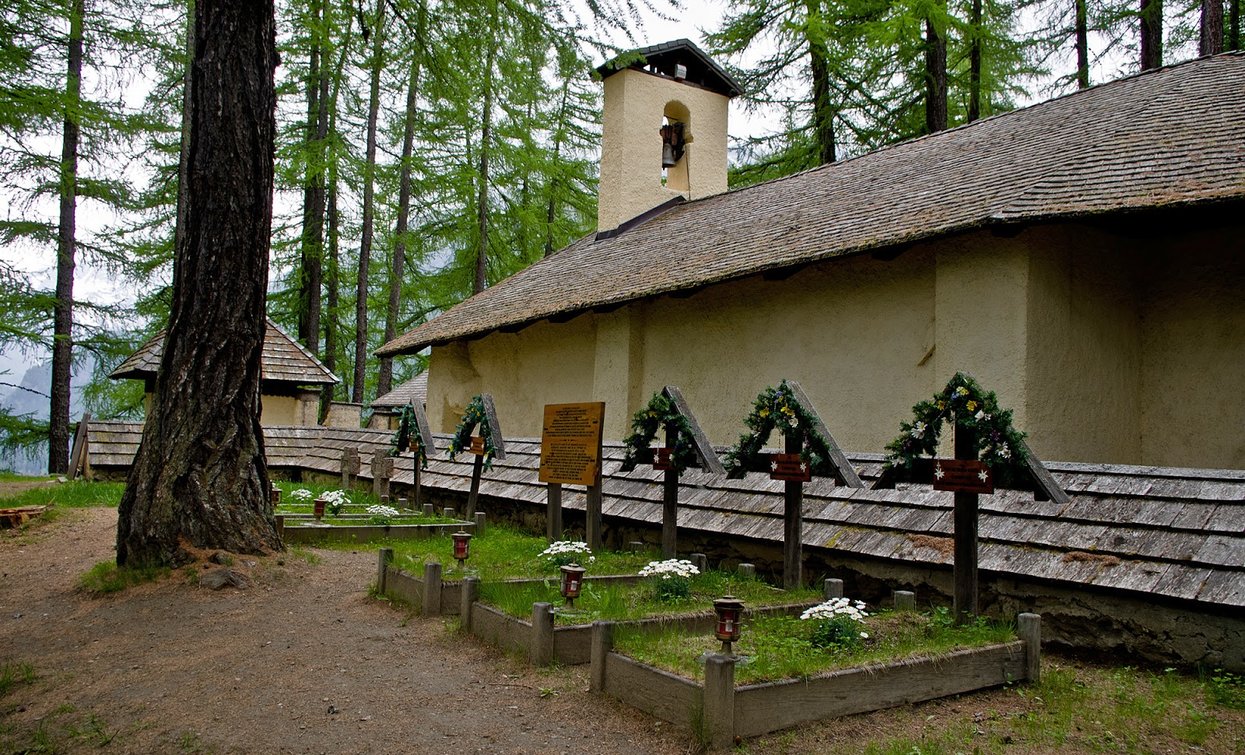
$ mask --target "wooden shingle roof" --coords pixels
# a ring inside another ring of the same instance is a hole
[[[425,404],[426,400],[428,380],[428,372],[426,371],[413,377],[382,396],[377,397],[371,404],[372,409],[386,409],[402,407],[408,404]]]
[[[888,248],[983,227],[1156,208],[1245,200],[1245,53],[1228,53],[1155,70],[780,179],[682,204],[611,239],[584,238],[384,345],[377,354],[394,355],[552,318],[560,320],[579,312],[856,253]]]
[[[338,383],[339,379],[309,351],[286,333],[269,318],[265,318],[267,326],[262,352],[261,378],[264,382],[294,385],[329,385]],[[154,379],[161,360],[165,331],[161,331],[147,342],[108,375],[114,379]]]
[[[1070,498],[1065,502],[1037,501],[1027,492],[1004,490],[980,498],[980,568],[1046,582],[1077,584],[1101,589],[1245,609],[1245,470],[1212,470],[1050,462],[1045,465]],[[804,546],[921,568],[951,566],[954,495],[917,485],[888,490],[846,488],[819,477],[804,487]],[[722,533],[775,544],[783,539],[784,484],[753,473],[741,481],[690,469],[680,476],[679,528],[687,532]],[[362,460],[360,477],[370,479],[370,455],[389,450],[393,433],[379,430],[282,426],[264,428],[268,466],[339,475],[343,449],[357,449]],[[661,526],[664,473],[643,466],[622,472],[623,444],[609,441],[604,446],[603,515]],[[497,459],[481,480],[481,496],[529,503],[536,512],[545,510],[548,486],[538,480],[540,439],[507,439],[505,459]],[[91,467],[102,470],[129,467],[141,436],[142,424],[93,421],[88,432]],[[442,452],[432,455],[420,481],[429,492],[468,493],[475,459],[467,453],[452,461]],[[878,454],[848,454],[850,461],[865,481],[877,480],[883,466]],[[413,484],[412,457],[396,459],[393,481],[405,487]],[[586,504],[583,488],[565,487],[563,506],[583,510]],[[449,435],[439,435],[438,448],[448,447]]]

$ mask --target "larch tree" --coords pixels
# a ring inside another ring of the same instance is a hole
[[[188,202],[174,264],[173,302],[151,409],[118,511],[117,563],[124,566],[173,565],[193,558],[192,548],[211,548],[249,554],[282,547],[273,520],[260,423],[260,360],[265,330],[265,305],[272,212],[276,49],[273,1],[199,0],[195,8],[194,57],[191,66],[192,127],[187,169]]]

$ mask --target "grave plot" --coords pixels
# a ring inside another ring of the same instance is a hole
[[[274,483],[272,493],[276,523],[284,542],[306,544],[377,542],[383,540],[424,539],[456,530],[473,530],[477,524],[455,519],[452,509],[435,516],[430,505],[421,510],[408,509],[405,497],[394,501],[397,506],[391,506],[388,494],[377,498],[362,492],[339,489],[314,489],[287,484],[288,492]]]

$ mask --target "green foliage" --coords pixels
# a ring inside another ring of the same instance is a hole
[[[1217,706],[1238,710],[1245,710],[1245,676],[1224,670],[1220,668],[1211,674],[1205,683],[1209,699]]]
[[[399,425],[395,433],[390,450],[390,456],[398,456],[414,444],[422,468],[427,468],[426,440],[422,438],[416,418],[414,408],[409,404],[402,407],[399,411]]]
[[[0,664],[0,699],[5,698],[17,685],[28,685],[33,683],[37,677],[34,667],[30,663],[21,662],[5,661]]]
[[[491,469],[492,461],[496,453],[496,448],[493,436],[494,430],[489,422],[485,411],[483,399],[480,395],[475,395],[471,400],[457,426],[449,447],[448,452],[451,459],[471,446],[472,431],[478,426],[484,442],[484,469]]]
[[[816,429],[815,414],[798,400],[784,379],[777,388],[767,387],[754,402],[752,411],[744,421],[750,432],[741,435],[737,444],[725,454],[724,465],[728,477],[738,479],[750,471],[768,471],[768,464],[761,451],[773,430],[777,428],[783,436],[797,439],[801,442],[800,457],[814,475],[834,476],[834,469],[827,442]]]
[[[647,406],[634,414],[631,422],[633,431],[625,440],[625,456],[621,467],[622,471],[631,471],[642,460],[651,455],[650,446],[659,430],[665,429],[668,435],[674,435],[674,444],[670,461],[671,469],[678,473],[690,468],[698,467],[700,463],[695,447],[690,423],[677,409],[674,402],[663,391],[654,393]]]
[[[124,483],[93,482],[82,480],[75,480],[69,482],[44,485],[26,490],[13,497],[5,499],[5,506],[38,506],[45,505],[69,508],[98,507],[116,507],[124,490]]]
[[[809,635],[809,640],[812,645],[820,649],[850,651],[858,648],[862,645],[861,630],[861,624],[847,616],[837,616],[830,619],[814,622]]]
[[[133,586],[158,580],[169,574],[171,570],[166,567],[121,567],[112,561],[103,561],[98,563],[82,576],[79,581],[79,588],[92,595],[98,596],[120,592]]]

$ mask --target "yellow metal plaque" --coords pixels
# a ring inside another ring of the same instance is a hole
[[[540,464],[538,478],[541,482],[593,486],[598,478],[601,457],[602,427],[605,403],[601,402],[545,405]]]

